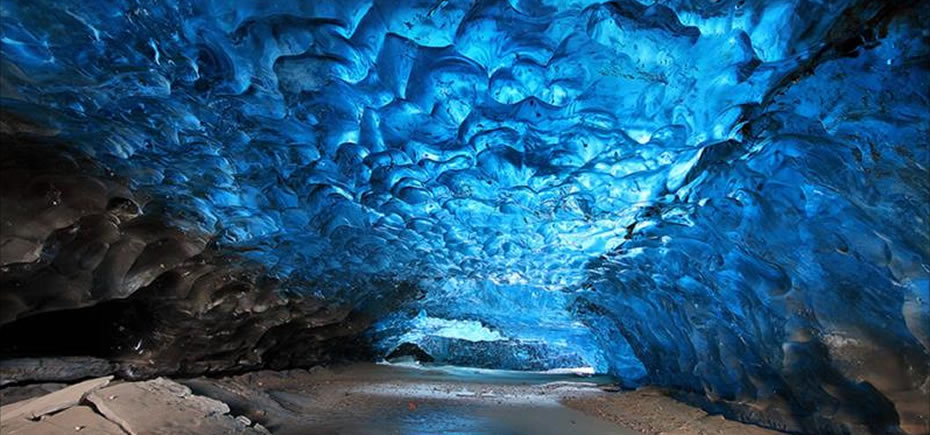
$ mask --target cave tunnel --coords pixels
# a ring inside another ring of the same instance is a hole
[[[930,2],[861,0],[55,0],[3,0],[0,4],[0,397],[0,433],[33,433],[679,433],[930,434]]]

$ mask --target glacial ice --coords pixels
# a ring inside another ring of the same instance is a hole
[[[595,1],[573,0],[119,1],[9,0],[0,7],[3,109],[51,129],[151,197],[143,213],[163,216],[185,230],[212,234],[216,245],[261,263],[291,290],[361,305],[381,304],[388,285],[415,285],[419,293],[369,332],[382,353],[410,341],[442,360],[473,365],[539,369],[590,366],[627,380],[675,386],[719,400],[784,400],[796,407],[837,416],[847,411],[885,422],[889,401],[900,408],[908,393],[930,389],[930,77],[927,2],[880,2],[845,0]]]

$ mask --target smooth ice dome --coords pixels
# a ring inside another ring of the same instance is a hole
[[[147,198],[139,213],[164,219],[182,231],[206,235],[212,247],[256,261],[289,292],[336,301],[376,315],[366,335],[381,357],[408,342],[438,361],[472,366],[534,370],[585,367],[616,376],[629,385],[658,384],[698,393],[713,403],[779,403],[814,416],[815,425],[852,416],[879,425],[894,421],[930,390],[930,55],[928,3],[839,0],[599,1],[512,0],[508,1],[107,1],[5,1],[0,9],[4,110],[53,131],[57,140],[73,144]]]

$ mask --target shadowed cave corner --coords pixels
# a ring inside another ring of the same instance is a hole
[[[314,284],[301,282],[302,292],[287,291],[287,284],[267,274],[263,266],[227,250],[218,249],[208,236],[190,230],[191,226],[172,220],[127,187],[127,183],[76,150],[47,138],[21,132],[43,131],[4,113],[2,188],[4,235],[2,251],[2,344],[0,355],[4,360],[4,383],[63,382],[116,373],[127,379],[147,379],[157,376],[184,377],[241,373],[254,370],[304,368],[339,361],[369,361],[377,356],[368,336],[362,334],[372,322],[418,292],[413,286],[383,282],[385,303],[375,304],[332,298],[325,300],[305,290]],[[44,367],[31,367],[39,357]],[[19,131],[8,131],[14,121]]]

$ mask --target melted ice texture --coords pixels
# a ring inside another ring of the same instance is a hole
[[[2,4],[3,101],[6,109],[43,122],[155,198],[146,209],[215,235],[221,247],[240,250],[299,290],[376,303],[383,282],[414,282],[424,294],[376,328],[385,347],[426,336],[546,344],[541,358],[573,353],[570,364],[635,377],[650,375],[735,389],[756,388],[747,375],[777,364],[798,333],[851,334],[875,330],[897,347],[925,353],[930,345],[928,310],[928,85],[926,36],[915,26],[891,25],[876,43],[856,48],[856,57],[820,56],[851,1],[674,1],[652,6],[634,1],[548,0],[134,1],[10,0]],[[705,367],[699,361],[709,356],[724,363]],[[875,10],[857,11],[866,21]]]

